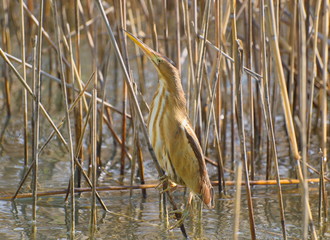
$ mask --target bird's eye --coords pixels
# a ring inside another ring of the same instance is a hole
[[[159,57],[157,60],[158,64],[162,62],[162,61]]]

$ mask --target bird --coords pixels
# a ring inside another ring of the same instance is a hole
[[[150,140],[160,166],[165,172],[170,181],[180,185],[186,186],[195,195],[199,196],[205,205],[209,208],[213,208],[213,190],[207,170],[205,160],[201,146],[190,121],[186,106],[186,100],[181,81],[180,73],[171,59],[155,51],[129,32],[125,31],[127,35],[142,51],[152,63],[157,71],[159,80],[157,89],[153,97],[147,122],[147,126]]]

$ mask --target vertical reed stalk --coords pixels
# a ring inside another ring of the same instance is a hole
[[[33,204],[32,217],[33,221],[36,221],[36,216],[37,194],[37,183],[36,185],[37,180],[38,166],[39,166],[38,161],[38,151],[39,129],[39,111],[40,93],[40,89],[39,91],[40,84],[38,84],[37,79],[36,73],[37,61],[37,43],[38,39],[36,35],[35,38],[33,42],[33,66],[32,77],[33,91],[36,97],[36,99],[34,99],[34,103],[32,109],[33,109],[32,126],[33,132],[32,157],[34,162],[33,169],[33,183],[35,183],[32,190],[33,192]],[[25,182],[21,180],[21,184],[20,186]]]
[[[132,100],[132,104],[137,114],[138,119],[140,122],[146,142],[147,142],[148,149],[150,153],[154,163],[159,176],[160,178],[163,174],[161,167],[160,167],[153,149],[149,138],[148,133],[141,110],[138,103],[137,98],[135,94],[134,89],[130,80],[130,77],[124,62],[122,55],[121,55],[116,41],[112,30],[104,11],[104,9],[102,5],[101,0],[97,0],[97,5],[101,13],[103,19],[106,25],[110,39],[116,55],[119,61],[121,67],[124,73],[125,78],[124,78],[128,86],[129,93]],[[185,229],[183,222],[180,226],[180,228],[182,232],[187,237]],[[176,208],[175,203],[170,201],[174,209],[176,210]],[[182,217],[180,214],[176,214],[176,216],[178,220]],[[167,191],[168,198],[171,199],[171,194]]]
[[[35,91],[34,92],[36,97],[35,102],[35,114],[34,145],[34,159],[35,163],[34,167],[33,188],[33,207],[32,212],[33,210],[32,217],[33,221],[36,222],[36,217],[37,197],[38,174],[39,160],[39,134],[40,130],[39,121],[39,114],[41,97],[40,96],[41,92],[40,88],[41,78],[41,73],[40,75],[42,60],[42,34],[43,16],[44,12],[43,10],[44,4],[44,0],[40,0],[39,23],[37,43],[37,73],[36,78]]]
[[[307,135],[307,148],[311,147],[310,146],[310,141],[312,124],[313,108],[314,93],[315,83],[315,79],[317,75],[316,57],[317,45],[318,35],[319,15],[321,4],[321,0],[317,0],[315,4],[314,19],[314,24],[313,28],[314,30],[313,39],[312,60],[311,64],[313,64],[311,77],[310,90],[309,106],[308,110]],[[294,52],[293,49],[292,52]]]
[[[136,58],[138,75],[139,75],[139,85],[142,96],[143,95],[146,93],[145,87],[145,81],[143,67],[143,56],[144,58],[143,54],[141,57]],[[136,36],[138,35],[139,27],[138,29],[139,20],[136,21],[133,15],[133,10],[135,6],[132,3],[130,8],[128,8],[128,12],[129,20],[131,24],[131,32]],[[134,46],[135,48],[135,52],[138,57],[139,54],[139,48],[138,46]],[[136,18],[138,19],[141,17],[138,15],[137,16]],[[136,14],[138,14],[139,14],[138,10]]]
[[[91,236],[96,230],[97,217],[96,200],[97,175],[96,171],[97,169],[97,164],[96,160],[97,156],[97,148],[96,144],[97,132],[97,100],[96,102],[97,94],[97,74],[95,74],[94,78],[94,82],[92,92],[92,119],[91,130],[92,152],[92,192],[91,211],[90,226]],[[94,61],[94,71],[97,72],[95,60]]]
[[[291,112],[295,111],[294,110],[293,105],[294,107],[294,92],[295,88],[294,87],[295,67],[295,59],[296,51],[295,53],[296,39],[296,33],[297,25],[296,27],[297,17],[297,0],[293,0],[291,3],[292,10],[293,12],[292,16],[290,30],[291,28],[290,35],[291,48],[290,57],[290,68],[289,87],[289,99]]]
[[[27,166],[28,164],[28,117],[27,110],[28,112],[27,105],[27,93],[26,89],[23,89],[23,107],[24,131],[24,165]],[[23,0],[20,0],[20,11],[21,39],[21,54],[22,62],[23,78],[25,82],[26,80],[26,75],[25,56],[25,24],[24,17],[23,4]]]
[[[246,145],[246,141],[244,125],[245,117],[244,119],[243,102],[242,76],[243,70],[243,49],[241,41],[237,40],[236,29],[236,23],[232,23],[232,32],[233,30],[232,36],[236,38],[236,42],[233,46],[236,50],[234,53],[234,71],[235,81],[237,85],[236,93],[237,95],[237,116],[238,118],[237,123],[240,140],[241,159],[243,159],[243,163],[245,174],[245,178],[247,197],[248,207],[249,211],[250,229],[252,239],[256,239],[255,224],[253,206],[249,176],[248,163]],[[236,22],[236,17],[232,20]]]
[[[65,106],[66,122],[67,129],[69,150],[70,170],[71,173],[70,178],[70,186],[71,202],[70,200],[71,208],[71,217],[70,228],[71,226],[70,233],[71,237],[74,237],[75,233],[75,208],[74,185],[74,153],[72,140],[71,121],[69,112],[68,97],[64,69],[61,44],[61,38],[62,34],[59,25],[59,19],[57,9],[57,3],[53,1],[54,17],[55,32],[57,51],[58,49],[58,59],[60,71],[61,81],[62,95]],[[73,57],[71,54],[71,64],[73,64]],[[39,26],[42,24],[39,20]],[[71,48],[72,51],[72,45]]]
[[[286,233],[285,220],[284,207],[282,194],[282,190],[280,182],[280,175],[278,163],[278,157],[277,153],[275,136],[270,104],[269,95],[268,72],[266,52],[265,22],[264,7],[264,0],[261,0],[261,15],[260,19],[261,33],[262,33],[261,38],[261,50],[262,54],[263,78],[260,88],[262,104],[264,112],[265,120],[269,139],[270,137],[272,150],[274,157],[275,168],[276,174],[276,178],[278,190],[279,206],[281,214],[281,223],[282,227],[283,239],[287,239]]]
[[[203,16],[202,29],[202,33],[203,39],[200,44],[199,47],[199,55],[197,69],[196,82],[197,86],[196,90],[197,92],[196,97],[197,95],[196,102],[197,100],[196,108],[194,112],[196,116],[193,116],[193,127],[197,123],[196,129],[196,133],[199,138],[201,145],[203,145],[202,128],[202,104],[201,95],[203,79],[202,74],[203,76],[203,69],[205,57],[206,42],[208,31],[209,24],[210,8],[211,1],[209,0],[205,2],[205,7]]]
[[[236,161],[235,175],[235,186],[236,192],[235,190],[234,205],[234,215],[233,234],[233,239],[236,240],[238,239],[238,235],[240,222],[239,223],[240,215],[240,211],[241,195],[242,175],[242,161]]]
[[[79,29],[80,24],[79,9],[80,0],[75,0],[75,29],[76,33],[75,40],[75,54],[76,64],[79,77],[80,75],[81,77],[81,71],[80,50],[80,27]],[[82,117],[83,112],[82,107],[82,102],[80,99],[78,105],[75,109],[75,124],[76,146],[80,139],[84,138],[81,130],[82,128],[82,121],[83,115]],[[81,172],[78,167],[76,174],[77,172],[77,187],[81,188]],[[79,163],[83,163],[83,149],[82,147],[78,153],[78,159]],[[72,71],[74,66],[70,66],[72,67]]]
[[[72,132],[69,119],[70,115],[70,109],[68,103],[66,106],[66,114],[67,126],[69,137],[69,144],[70,164],[70,169],[71,173],[70,177],[70,181],[71,209],[71,235],[74,236],[75,228],[75,195],[74,197],[75,191],[74,192],[75,186],[75,168],[74,153],[72,139]],[[74,83],[74,72],[73,65],[74,67],[73,51],[71,38],[69,34],[68,33],[69,38],[69,50],[70,58],[71,72],[70,70],[71,75],[72,83]],[[70,33],[70,28],[68,24],[67,26],[68,32],[69,33]],[[63,88],[61,89],[67,89],[65,88],[67,87]]]
[[[164,30],[164,38],[165,54],[167,56],[169,56],[169,50],[168,37],[168,33],[167,12],[168,12],[167,7],[167,0],[163,0],[162,3],[163,1],[163,12],[164,16],[163,14],[164,20],[163,18]],[[184,4],[184,2],[181,3]],[[184,14],[186,13],[184,12],[183,12]],[[188,15],[188,12],[187,13]]]
[[[157,31],[155,22],[154,13],[153,5],[151,0],[148,0],[147,4],[149,15],[149,20],[148,18],[150,29],[151,29],[152,37],[153,46],[154,50],[158,51],[158,42]]]
[[[11,52],[11,44],[9,28],[8,23],[9,25],[9,1],[5,0],[3,0],[3,11],[4,13],[2,31],[2,44],[6,52]],[[10,85],[8,67],[5,65],[3,65],[4,85],[4,92],[6,100],[7,116],[11,116],[11,110],[10,106],[11,104],[10,89]]]
[[[121,163],[120,174],[123,178],[124,177],[125,167],[125,159],[126,139],[126,130],[127,132],[126,125],[126,121],[127,101],[128,101],[127,96],[127,85],[124,80],[123,85],[123,101],[122,110],[123,114],[122,119],[122,135],[121,156]],[[121,43],[122,49],[123,54],[124,52],[124,59],[127,70],[128,68],[128,73],[130,73],[128,62],[128,58],[126,46],[127,46],[126,41],[126,35],[123,34],[123,30],[121,29],[126,29],[126,0],[122,1],[121,0],[119,4],[120,8],[120,22],[121,30],[119,30],[120,34]]]
[[[221,81],[222,77],[221,76],[222,70],[220,67],[220,65],[222,61],[222,55],[218,51],[216,57],[217,64],[216,75],[216,79],[217,83],[215,87],[216,91],[216,96],[215,119],[215,130],[217,131],[216,135],[217,139],[220,139],[224,141],[225,140],[221,138],[221,122],[222,100],[221,85]],[[222,9],[221,5],[219,1],[216,1],[215,4],[215,38],[216,44],[215,44],[220,50],[221,48],[221,44],[220,42],[222,30]],[[219,183],[221,182],[222,177],[224,182],[224,168],[223,170],[224,160],[223,162],[224,151],[221,147],[220,143],[218,149],[222,149],[221,150],[218,154],[218,164],[217,171]],[[219,192],[225,191],[225,184],[219,184]]]
[[[273,37],[270,38],[271,51],[275,60],[279,83],[281,91],[281,97],[283,106],[286,125],[288,133],[293,154],[295,159],[298,160],[301,158],[298,149],[296,138],[290,106],[288,96],[284,75],[281,57],[280,54],[278,39],[275,24],[275,20],[274,7],[273,0],[268,0],[267,14],[268,18],[267,19],[268,25],[267,29],[269,30],[269,35]]]
[[[328,136],[327,135],[328,129],[327,131],[328,117],[328,97],[327,93],[329,88],[328,83],[328,60],[329,62],[328,52],[329,46],[328,48],[329,28],[329,18],[330,4],[329,0],[325,0],[323,3],[324,7],[323,6],[324,12],[322,25],[323,25],[322,33],[323,31],[322,54],[323,64],[322,79],[323,83],[322,88],[322,129],[322,140],[321,144],[322,148],[321,173],[320,177],[321,179],[320,192],[322,192],[323,199],[323,203],[324,219],[327,219],[328,215],[328,203],[324,177],[325,172],[328,161],[327,140]],[[321,216],[321,214],[318,215]]]
[[[191,102],[194,101],[192,97],[194,96],[194,90],[195,75],[193,57],[192,44],[190,26],[190,21],[188,5],[188,0],[182,1],[183,7],[184,23],[186,39],[187,39],[187,46],[189,63],[188,64],[190,73],[190,77],[188,77],[187,90],[188,90],[187,97],[187,108],[190,114],[188,115],[192,116],[190,111]]]
[[[234,75],[235,71],[234,67],[232,67],[231,78],[231,117],[230,115],[231,123],[231,163],[234,164],[235,154],[235,120],[236,110],[235,105],[236,95],[235,97],[236,85],[237,83]],[[237,44],[236,39],[237,41],[236,22],[236,12],[235,14],[236,8],[236,0],[231,1],[230,9],[230,13],[232,33],[232,55],[234,58],[235,63],[236,61],[237,60],[238,62],[237,56],[238,52],[237,51]],[[239,69],[235,70],[239,72]],[[236,56],[236,60],[235,59],[235,54]],[[240,76],[235,76],[238,77]]]
[[[303,2],[300,0],[298,5],[299,13],[299,38],[300,42],[299,53],[300,56],[299,61],[299,66],[300,88],[300,118],[301,130],[300,134],[301,138],[301,150],[303,165],[303,193],[302,197],[303,207],[303,239],[308,239],[308,221],[309,223],[308,209],[307,204],[308,206],[309,196],[307,178],[308,178],[307,173],[307,165],[306,167],[307,159],[307,139],[306,116],[306,88],[307,90],[306,84],[307,80],[306,79],[306,72],[307,68],[306,59],[307,58],[306,51],[306,33],[304,13],[305,11]]]
[[[251,180],[254,180],[255,169],[254,165],[255,159],[255,146],[254,142],[255,137],[254,120],[254,94],[253,90],[254,88],[252,78],[249,74],[248,76],[249,86],[248,85],[249,90],[249,94],[250,114],[250,126],[251,130],[250,137],[250,156],[251,176]],[[253,60],[252,56],[253,46],[253,30],[252,26],[253,12],[253,4],[251,0],[249,0],[248,5],[248,49],[247,54],[248,52],[247,63],[247,67],[251,69]]]
[[[181,43],[180,26],[180,14],[179,1],[175,1],[175,6],[176,24],[176,51],[177,49],[176,58],[177,58],[176,63],[179,73],[181,73],[181,65],[180,61],[181,55]]]

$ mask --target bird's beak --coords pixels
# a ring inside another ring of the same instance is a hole
[[[137,45],[138,45],[151,61],[155,64],[157,64],[157,58],[154,52],[151,48],[146,45],[140,40],[127,31],[125,30],[124,30],[128,37]]]

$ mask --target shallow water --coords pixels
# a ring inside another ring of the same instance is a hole
[[[87,239],[93,237],[97,239],[183,239],[181,231],[177,228],[173,230],[167,229],[175,224],[172,213],[167,215],[163,212],[159,190],[151,188],[147,190],[147,198],[144,199],[140,190],[134,190],[131,197],[130,191],[115,191],[101,192],[100,194],[106,205],[111,212],[107,213],[98,204],[97,230],[92,237],[90,233],[90,194],[85,193],[76,198],[76,239]],[[64,202],[64,195],[55,195],[47,197],[40,197],[38,202],[36,230],[33,234],[32,211],[32,198],[18,199],[14,202],[0,200],[0,239],[65,239],[71,237],[68,233],[70,228],[70,212],[69,205]],[[0,146],[0,196],[11,195],[16,191],[24,170],[22,119],[21,107],[18,103],[12,107],[13,115],[3,133],[6,119],[5,110],[0,111],[2,140]],[[227,187],[227,196],[219,196],[217,187],[215,193],[215,209],[202,209],[202,217],[196,208],[192,209],[184,224],[191,239],[231,239],[233,223],[233,203],[234,187]],[[276,186],[254,186],[252,189],[257,239],[282,239],[282,235],[277,190]],[[53,139],[40,156],[39,175],[39,192],[64,189],[68,186],[70,170],[70,164],[64,148],[57,139]],[[283,186],[283,194],[287,233],[288,239],[302,239],[302,214],[301,195],[297,185]],[[279,118],[276,125],[276,133],[279,161],[280,174],[282,178],[296,178],[293,160],[290,157],[288,140],[285,132],[283,119]],[[326,239],[330,239],[330,225],[326,223],[324,233],[319,233],[318,214],[318,184],[310,184],[310,202],[315,225],[319,235]],[[242,195],[239,239],[250,239],[249,218],[246,200],[245,188],[242,186]],[[99,182],[100,186],[118,185],[119,168],[117,164],[107,169],[109,174],[102,174]],[[104,134],[102,155],[107,161],[113,153],[112,136]],[[266,156],[264,152],[256,163],[256,179],[265,179]],[[151,160],[146,159],[145,164],[145,174],[147,183],[158,178]],[[319,159],[317,137],[313,136],[312,143],[316,145],[310,149],[310,164],[317,167]],[[45,141],[51,130],[45,119],[41,117],[41,142]],[[174,194],[178,206],[184,202],[184,189],[177,189]],[[230,155],[230,140],[228,136],[227,143],[226,169],[231,169]],[[23,188],[23,192],[31,192],[30,186],[31,176]],[[62,115],[54,107],[50,112],[53,117]],[[214,181],[216,171],[214,167],[209,167],[210,173]],[[20,102],[20,98],[17,93],[13,102]],[[226,177],[233,180],[233,175],[227,172]],[[126,175],[130,176],[130,169],[127,165]],[[128,185],[130,180],[126,177],[124,184]],[[313,173],[309,172],[311,178],[318,177]],[[2,109],[4,109],[2,98],[0,99]],[[239,158],[239,148],[235,157]]]
[[[117,191],[101,192],[100,195],[111,212],[107,214],[98,204],[97,229],[94,239],[183,239],[180,229],[166,230],[175,223],[172,214],[168,215],[161,213],[162,208],[158,189],[147,189],[147,199],[144,199],[140,190],[134,190],[131,197],[129,191]],[[0,239],[62,239],[69,238],[68,232],[70,228],[70,209],[64,201],[64,194],[46,197],[40,197],[38,201],[36,233],[32,235],[32,198],[27,198],[14,201],[0,201]],[[201,216],[195,206],[185,222],[186,229],[191,239],[232,239],[233,205],[233,196],[234,192],[232,187],[227,187],[228,192],[226,197],[220,197],[216,192],[215,209],[203,209]],[[275,186],[252,186],[257,239],[282,239],[277,191]],[[52,189],[62,189],[66,187],[68,182],[69,164],[64,160],[61,152],[55,153],[48,150],[40,160],[40,166],[39,191],[44,191]],[[14,139],[7,138],[0,156],[0,178],[1,194],[12,193],[17,187],[22,171],[23,159]],[[288,239],[301,239],[301,197],[297,185],[283,186],[283,195]],[[76,239],[87,239],[91,237],[89,229],[90,213],[90,193],[84,193],[76,199]],[[249,222],[245,191],[243,186],[241,207],[239,239],[250,239]],[[317,229],[318,189],[318,184],[310,184],[310,202]],[[184,193],[183,189],[177,189],[174,194],[178,204],[184,202],[183,197]],[[104,177],[100,184],[105,186],[112,182],[111,178]],[[330,238],[329,223],[323,235],[325,239]],[[24,187],[27,192],[29,182]]]

